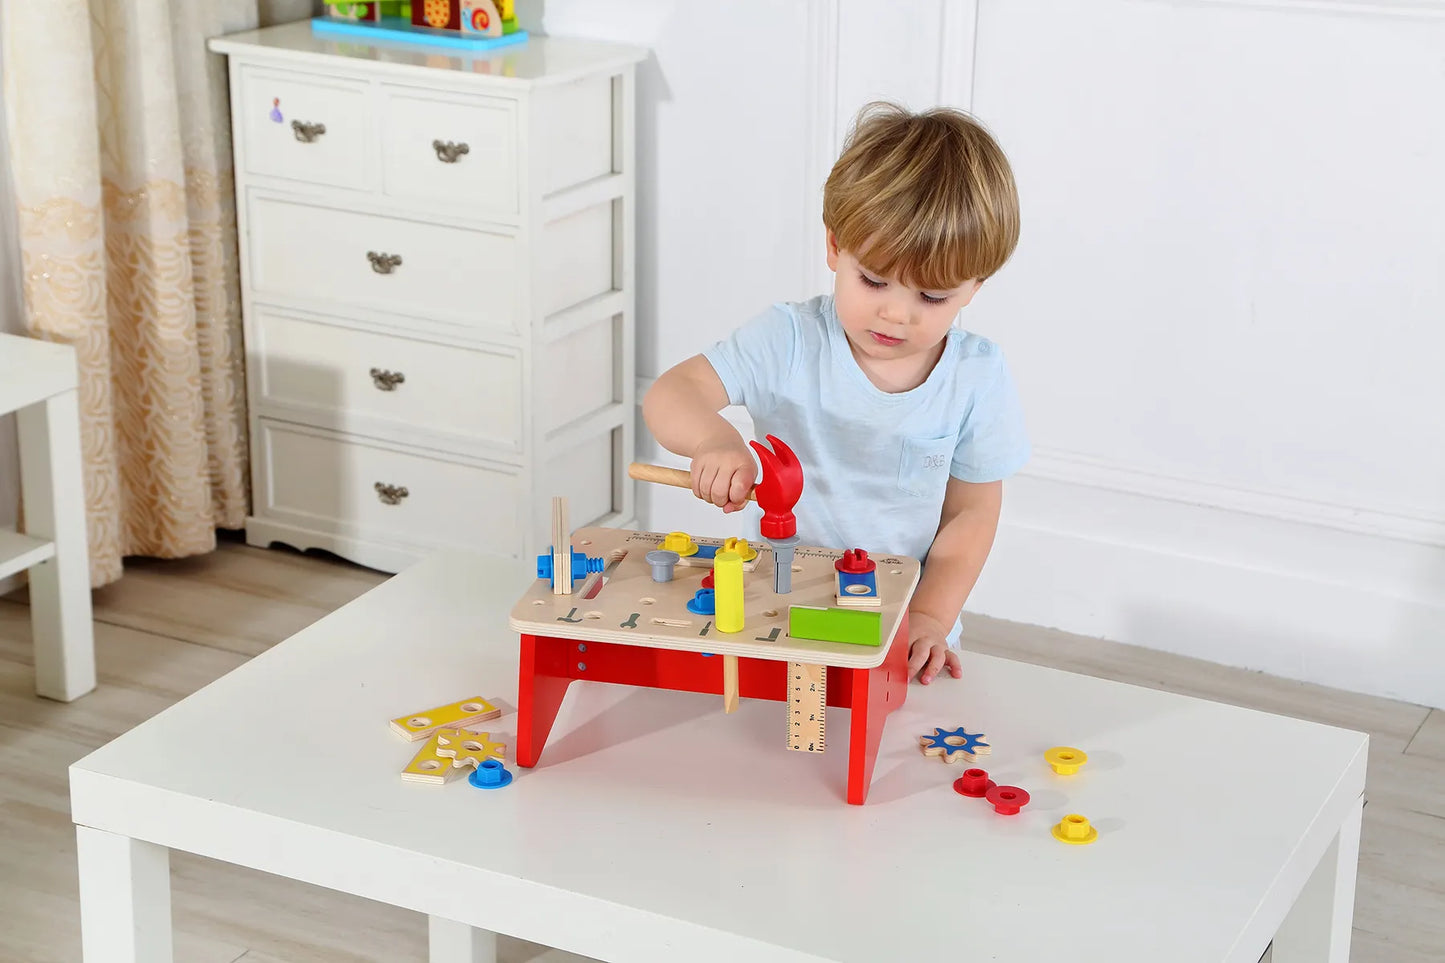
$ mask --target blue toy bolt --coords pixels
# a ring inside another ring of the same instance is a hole
[[[487,759],[482,761],[468,777],[468,782],[473,786],[480,789],[497,789],[507,786],[513,779],[512,773],[505,769],[502,763],[495,759]]]
[[[572,578],[574,582],[583,578],[589,573],[603,571],[605,559],[601,557],[590,557],[581,552],[573,550],[571,554],[571,562]],[[552,580],[553,576],[552,554],[548,552],[537,556],[537,578]]]

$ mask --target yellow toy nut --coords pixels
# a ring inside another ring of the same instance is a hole
[[[1044,758],[1056,774],[1069,775],[1076,773],[1080,767],[1088,761],[1087,753],[1073,747],[1057,746],[1045,751]]]
[[[663,541],[659,545],[660,549],[674,552],[681,557],[686,557],[694,555],[698,552],[698,546],[686,532],[673,532],[666,535]]]
[[[1053,827],[1052,833],[1055,838],[1063,842],[1074,845],[1084,845],[1094,842],[1098,836],[1097,830],[1091,826],[1087,818],[1077,814],[1065,815],[1062,821]]]
[[[714,559],[714,624],[720,632],[739,632],[744,628],[743,579],[742,559],[737,552],[724,550],[717,553]]]
[[[742,562],[749,562],[756,558],[758,554],[757,550],[751,547],[746,539],[734,537],[725,538],[720,552],[729,552],[736,553]]]

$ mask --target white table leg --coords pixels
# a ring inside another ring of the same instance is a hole
[[[78,825],[77,836],[83,959],[87,963],[172,963],[172,939],[169,852],[165,847]]]
[[[429,916],[430,963],[496,963],[496,933],[440,917]]]
[[[1273,944],[1272,963],[1348,963],[1352,928],[1363,805],[1362,798],[1355,804],[1278,931]]]
[[[73,389],[17,411],[17,419],[26,533],[55,543],[54,557],[29,569],[28,576],[38,695],[67,702],[90,692],[96,685],[85,500],[83,487],[77,393]]]

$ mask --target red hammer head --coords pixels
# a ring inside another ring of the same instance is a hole
[[[762,467],[762,480],[756,485],[755,494],[757,502],[765,511],[759,527],[763,538],[782,539],[793,537],[796,533],[796,520],[791,510],[800,497],[803,487],[803,476],[800,463],[792,450],[775,436],[766,435],[772,451],[755,441],[749,442],[757,453]]]

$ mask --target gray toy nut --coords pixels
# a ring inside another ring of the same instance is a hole
[[[680,560],[680,555],[676,552],[664,550],[654,550],[647,553],[645,559],[652,569],[652,579],[656,582],[668,582],[672,580],[674,568]]]

